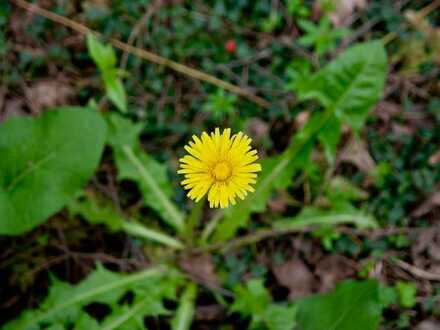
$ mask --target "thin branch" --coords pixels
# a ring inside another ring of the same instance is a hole
[[[431,281],[440,281],[440,274],[433,273],[419,268],[401,260],[397,259],[396,259],[391,262],[410,273],[415,277]]]

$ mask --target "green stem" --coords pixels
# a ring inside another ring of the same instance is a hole
[[[198,226],[201,220],[202,213],[205,202],[205,198],[194,204],[188,217],[185,223],[186,223],[185,228],[185,237],[188,242],[189,243],[193,242],[194,229]]]
[[[184,245],[178,240],[168,235],[158,231],[150,229],[138,223],[134,222],[124,222],[122,225],[123,230],[124,230],[129,234],[140,237],[150,240],[155,241],[176,249],[183,249]]]
[[[194,306],[195,300],[197,293],[197,285],[194,283],[189,283],[186,288],[182,295],[178,309],[176,313],[175,317],[172,322],[172,330],[189,330],[194,316]]]
[[[201,236],[201,240],[202,244],[206,243],[212,234],[222,218],[224,214],[224,212],[219,210],[220,211],[217,211],[212,218],[205,227],[203,231]]]
[[[182,232],[184,228],[184,224],[183,217],[178,210],[164,193],[159,186],[149,171],[144,167],[142,163],[139,159],[135,154],[130,146],[124,145],[122,149],[130,162],[133,164],[139,173],[142,179],[152,192],[158,199],[166,211],[169,216],[167,220],[178,232]]]

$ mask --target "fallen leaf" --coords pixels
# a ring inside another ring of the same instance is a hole
[[[30,87],[25,90],[25,95],[28,101],[29,108],[31,109],[33,113],[37,114],[46,108],[48,108],[69,103],[69,99],[74,95],[73,90],[71,86],[65,82],[61,80],[42,80],[35,83]]]
[[[278,213],[282,213],[286,211],[287,209],[287,204],[286,200],[283,195],[280,195],[275,198],[269,200],[268,205],[269,209],[273,212]]]
[[[258,118],[253,118],[248,121],[247,126],[247,130],[251,136],[253,136],[255,140],[259,140],[264,138],[268,136],[269,131],[269,127],[268,124],[264,121]]]
[[[215,268],[210,255],[202,254],[198,254],[194,255],[187,255],[182,257],[179,261],[179,266],[192,277],[196,280],[201,282],[209,287],[215,288],[218,287],[220,282],[216,273]]]
[[[434,166],[440,162],[440,150],[439,148],[436,152],[429,157],[429,161],[428,159],[430,165]]]
[[[354,275],[356,271],[355,264],[352,263],[350,259],[339,255],[331,255],[325,257],[318,263],[314,273],[320,278],[321,282],[319,290],[320,292],[324,292],[328,291],[334,287],[336,283],[343,279]]]
[[[416,326],[415,330],[436,330],[440,329],[440,322],[438,322],[434,320],[425,320],[421,322]]]
[[[352,16],[356,10],[361,10],[365,9],[366,5],[366,0],[332,0],[335,5],[335,10],[331,13],[330,18],[335,26],[346,26],[350,24],[352,19],[351,15]]]
[[[313,273],[309,269],[305,263],[299,258],[295,258],[279,265],[273,265],[272,270],[278,282],[283,286],[289,289],[289,299],[292,299],[305,296],[311,293],[313,289],[314,279]]]
[[[343,147],[338,156],[338,163],[343,162],[350,163],[354,165],[360,170],[366,173],[370,173],[376,166],[375,162],[371,156],[368,150],[367,144],[362,140],[352,137],[348,143]]]
[[[217,321],[224,320],[225,314],[225,310],[223,306],[215,304],[216,305],[198,306],[197,305],[195,319],[199,321]]]

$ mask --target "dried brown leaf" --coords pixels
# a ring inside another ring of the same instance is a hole
[[[439,163],[440,161],[440,147],[436,152],[429,157],[429,164],[433,166]]]
[[[356,266],[352,263],[350,259],[337,255],[331,255],[325,257],[318,263],[314,273],[320,278],[321,282],[320,286],[319,291],[324,292],[328,291],[334,287],[337,282],[350,276],[354,275],[356,271]]]
[[[298,258],[295,258],[280,265],[273,265],[272,270],[278,282],[283,286],[289,289],[289,299],[291,299],[305,296],[311,293],[313,289],[314,278],[313,274],[302,260]]]
[[[199,254],[195,255],[187,255],[182,257],[179,261],[179,266],[193,278],[198,281],[199,281],[208,286],[214,288],[219,287],[220,282],[216,273],[215,268],[210,255],[204,254]]]
[[[416,326],[415,330],[436,330],[440,329],[440,322],[433,320],[425,320],[421,322]]]
[[[374,169],[376,165],[368,150],[367,144],[362,140],[352,137],[348,143],[343,147],[338,156],[338,163],[343,162],[350,163],[354,165],[360,170],[366,173],[370,173]]]
[[[60,105],[68,104],[70,98],[75,94],[71,86],[65,82],[61,80],[42,80],[35,83],[30,87],[25,90],[25,94],[28,101],[28,104],[32,111],[32,112],[37,114],[46,108],[48,108]]]
[[[351,17],[355,11],[359,10],[363,10],[367,4],[367,0],[332,0],[335,4],[335,10],[331,13],[330,17],[334,25],[339,26],[345,26],[350,24],[352,19]]]

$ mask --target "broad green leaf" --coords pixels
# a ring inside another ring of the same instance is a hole
[[[172,327],[172,330],[189,330],[194,316],[195,302],[196,297],[197,293],[197,285],[194,283],[189,283],[186,288],[181,297],[179,302],[179,306],[173,319],[171,323]]]
[[[0,125],[0,234],[20,234],[34,228],[63,207],[88,180],[94,172],[100,160],[105,141],[106,125],[100,114],[87,108],[71,107],[65,107],[45,112],[41,116],[34,118],[26,117],[10,119]]]
[[[329,209],[322,209],[314,207],[306,207],[296,216],[292,218],[287,218],[274,222],[273,226],[278,229],[285,228],[293,229],[296,228],[300,229],[305,227],[317,225],[328,226],[328,225],[333,226],[341,224],[352,224],[359,228],[378,228],[378,223],[374,218],[355,208],[350,203],[342,203]]]
[[[114,114],[107,117],[108,127],[109,125],[108,143],[112,146],[116,163],[118,170],[118,178],[121,180],[131,180],[137,183],[143,195],[145,204],[153,209],[169,224],[179,231],[183,230],[183,216],[171,199],[173,189],[167,174],[167,167],[154,159],[142,150],[139,143],[139,135],[142,129],[139,124],[133,124],[130,120]]]
[[[44,329],[43,324],[54,326],[59,324],[68,327],[73,326],[77,329],[83,329],[85,325],[96,325],[96,322],[84,317],[82,308],[92,303],[99,303],[107,305],[110,309],[110,313],[103,321],[99,328],[107,327],[113,330],[112,323],[120,326],[136,317],[143,317],[149,315],[160,315],[169,313],[163,305],[163,298],[174,299],[176,288],[182,281],[182,277],[174,271],[161,267],[149,269],[138,273],[128,275],[109,271],[99,265],[97,269],[77,285],[72,285],[53,278],[48,295],[39,308],[25,312],[17,319],[5,325],[5,330],[17,330]],[[133,300],[130,305],[126,304],[121,306],[121,299],[130,291],[133,295]],[[121,320],[121,309],[125,312],[132,311],[127,315],[123,315]],[[142,308],[138,307],[142,301]]]
[[[316,99],[322,103],[326,108],[333,108],[336,115],[342,120],[357,130],[361,128],[370,110],[379,100],[382,94],[387,70],[387,61],[385,49],[379,40],[356,45],[346,50],[334,60],[314,75],[300,84],[296,84],[299,98],[303,100],[310,99]]]
[[[297,308],[294,304],[286,306],[282,305],[271,304],[267,308],[264,313],[265,318],[265,322],[269,330],[292,330],[295,328],[296,322]]]
[[[296,322],[296,306],[292,305],[273,304],[271,295],[265,287],[261,279],[253,279],[248,281],[245,286],[238,285],[235,289],[235,301],[231,307],[231,311],[240,313],[242,315],[251,318],[249,329],[262,329],[262,328],[270,330],[293,330]]]
[[[271,157],[261,161],[262,171],[257,178],[257,182],[254,193],[248,195],[245,200],[237,202],[237,205],[226,210],[224,219],[219,224],[214,235],[214,240],[225,240],[233,237],[238,228],[246,226],[252,212],[261,212],[265,210],[267,202],[275,189],[286,188],[290,183],[294,174],[308,163],[310,154],[314,143],[321,129],[327,122],[332,113],[323,113],[318,113],[313,116],[301,131],[295,135],[287,150],[279,156]]]
[[[116,68],[117,61],[115,52],[111,45],[104,45],[92,34],[87,34],[87,44],[89,53],[95,63],[101,72],[107,96],[120,111],[125,112],[127,111],[127,103],[126,94],[119,72],[118,68]]]
[[[317,295],[297,301],[298,310],[297,319],[299,329],[304,330],[376,330],[379,325],[383,306],[379,297],[379,284],[375,281],[371,280],[362,282],[351,281],[347,281],[340,284],[330,293],[322,295]]]

